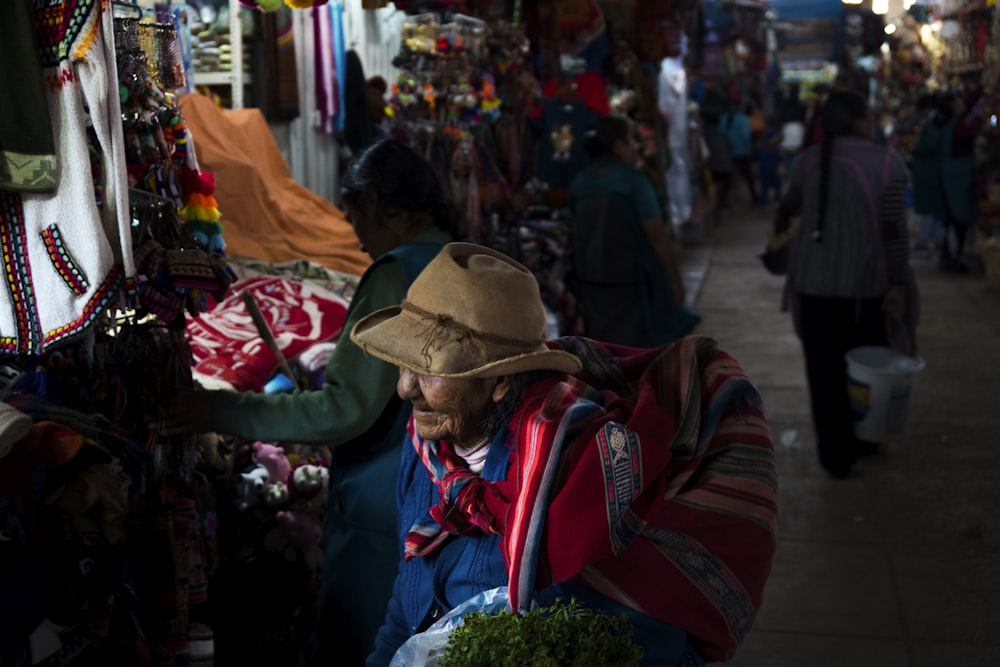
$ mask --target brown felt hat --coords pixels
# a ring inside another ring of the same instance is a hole
[[[468,243],[450,243],[431,261],[411,285],[402,304],[373,312],[357,322],[351,332],[351,339],[367,353],[420,374],[444,377],[493,377],[535,370],[549,370],[574,373],[581,369],[580,359],[566,352],[546,348],[546,315],[535,278],[527,268],[503,254],[487,247]]]

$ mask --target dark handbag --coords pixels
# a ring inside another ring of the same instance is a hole
[[[798,227],[797,222],[782,232],[772,232],[769,237],[763,253],[758,256],[767,271],[773,275],[786,275],[788,270],[791,240]]]
[[[766,270],[773,275],[784,276],[787,272],[789,260],[789,246],[787,242],[777,247],[774,246],[769,242],[764,251],[759,257]]]

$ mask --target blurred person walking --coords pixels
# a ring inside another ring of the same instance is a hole
[[[863,97],[853,92],[835,91],[822,108],[823,139],[820,145],[807,148],[802,154],[775,216],[775,232],[788,232],[793,216],[801,216],[801,225],[792,240],[784,303],[790,307],[804,354],[820,463],[833,478],[847,477],[857,460],[875,450],[878,444],[856,439],[847,392],[846,352],[861,345],[892,345],[904,354],[915,355],[915,332],[919,302],[909,261],[905,195],[910,175],[903,159],[890,148],[874,144],[874,117]]]
[[[649,177],[634,166],[639,163],[638,144],[626,119],[614,116],[607,116],[599,120],[588,140],[589,163],[586,169],[575,177],[571,185],[573,267],[585,323],[585,335],[596,340],[635,347],[651,347],[676,340],[691,331],[700,319],[685,304],[685,289],[668,227]]]
[[[969,227],[977,220],[979,212],[977,200],[975,164],[973,152],[975,143],[985,121],[975,105],[982,93],[982,88],[977,88],[967,95],[956,95],[952,104],[952,115],[943,130],[940,165],[940,176],[943,187],[945,210],[944,218],[945,232],[945,242],[941,244],[939,255],[939,268],[943,271],[953,273],[964,273],[968,270],[961,260]]]
[[[719,128],[725,135],[729,142],[734,169],[744,180],[749,190],[752,205],[758,203],[758,197],[753,166],[754,162],[752,152],[753,144],[748,116],[733,103],[720,118]],[[721,199],[725,206],[729,206],[729,196],[732,178],[721,183],[722,188]]]
[[[951,100],[929,95],[918,101],[918,109],[926,114],[918,138],[910,149],[913,209],[920,219],[920,226],[917,240],[914,246],[915,251],[930,251],[933,246],[940,247],[945,241],[943,221],[945,214],[945,199],[941,172],[943,139],[945,128],[952,116]]]

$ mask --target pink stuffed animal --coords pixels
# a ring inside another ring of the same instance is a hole
[[[278,482],[287,483],[289,475],[291,471],[291,465],[286,457],[283,449],[275,445],[258,441],[253,444],[253,460],[267,469],[271,483],[276,483]]]
[[[291,470],[291,465],[284,453],[283,449],[272,444],[257,441],[253,446],[253,458],[256,464],[265,468],[268,474],[268,482],[259,494],[261,500],[269,507],[279,507],[287,504],[289,499],[288,483]]]

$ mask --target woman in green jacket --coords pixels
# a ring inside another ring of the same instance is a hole
[[[165,409],[160,433],[212,432],[260,441],[325,444],[332,449],[327,513],[323,536],[324,558],[317,608],[317,625],[314,664],[361,664],[374,645],[374,637],[382,622],[397,568],[396,512],[393,492],[410,405],[396,395],[398,371],[393,365],[366,355],[345,335],[341,337],[327,365],[323,388],[292,394],[267,395],[249,392],[193,391],[179,395]],[[348,310],[343,332],[349,332],[357,320],[380,308],[398,305],[421,270],[458,232],[455,210],[431,164],[412,149],[393,140],[383,140],[363,151],[342,176],[341,191],[344,210],[364,248],[374,260],[362,278]]]

